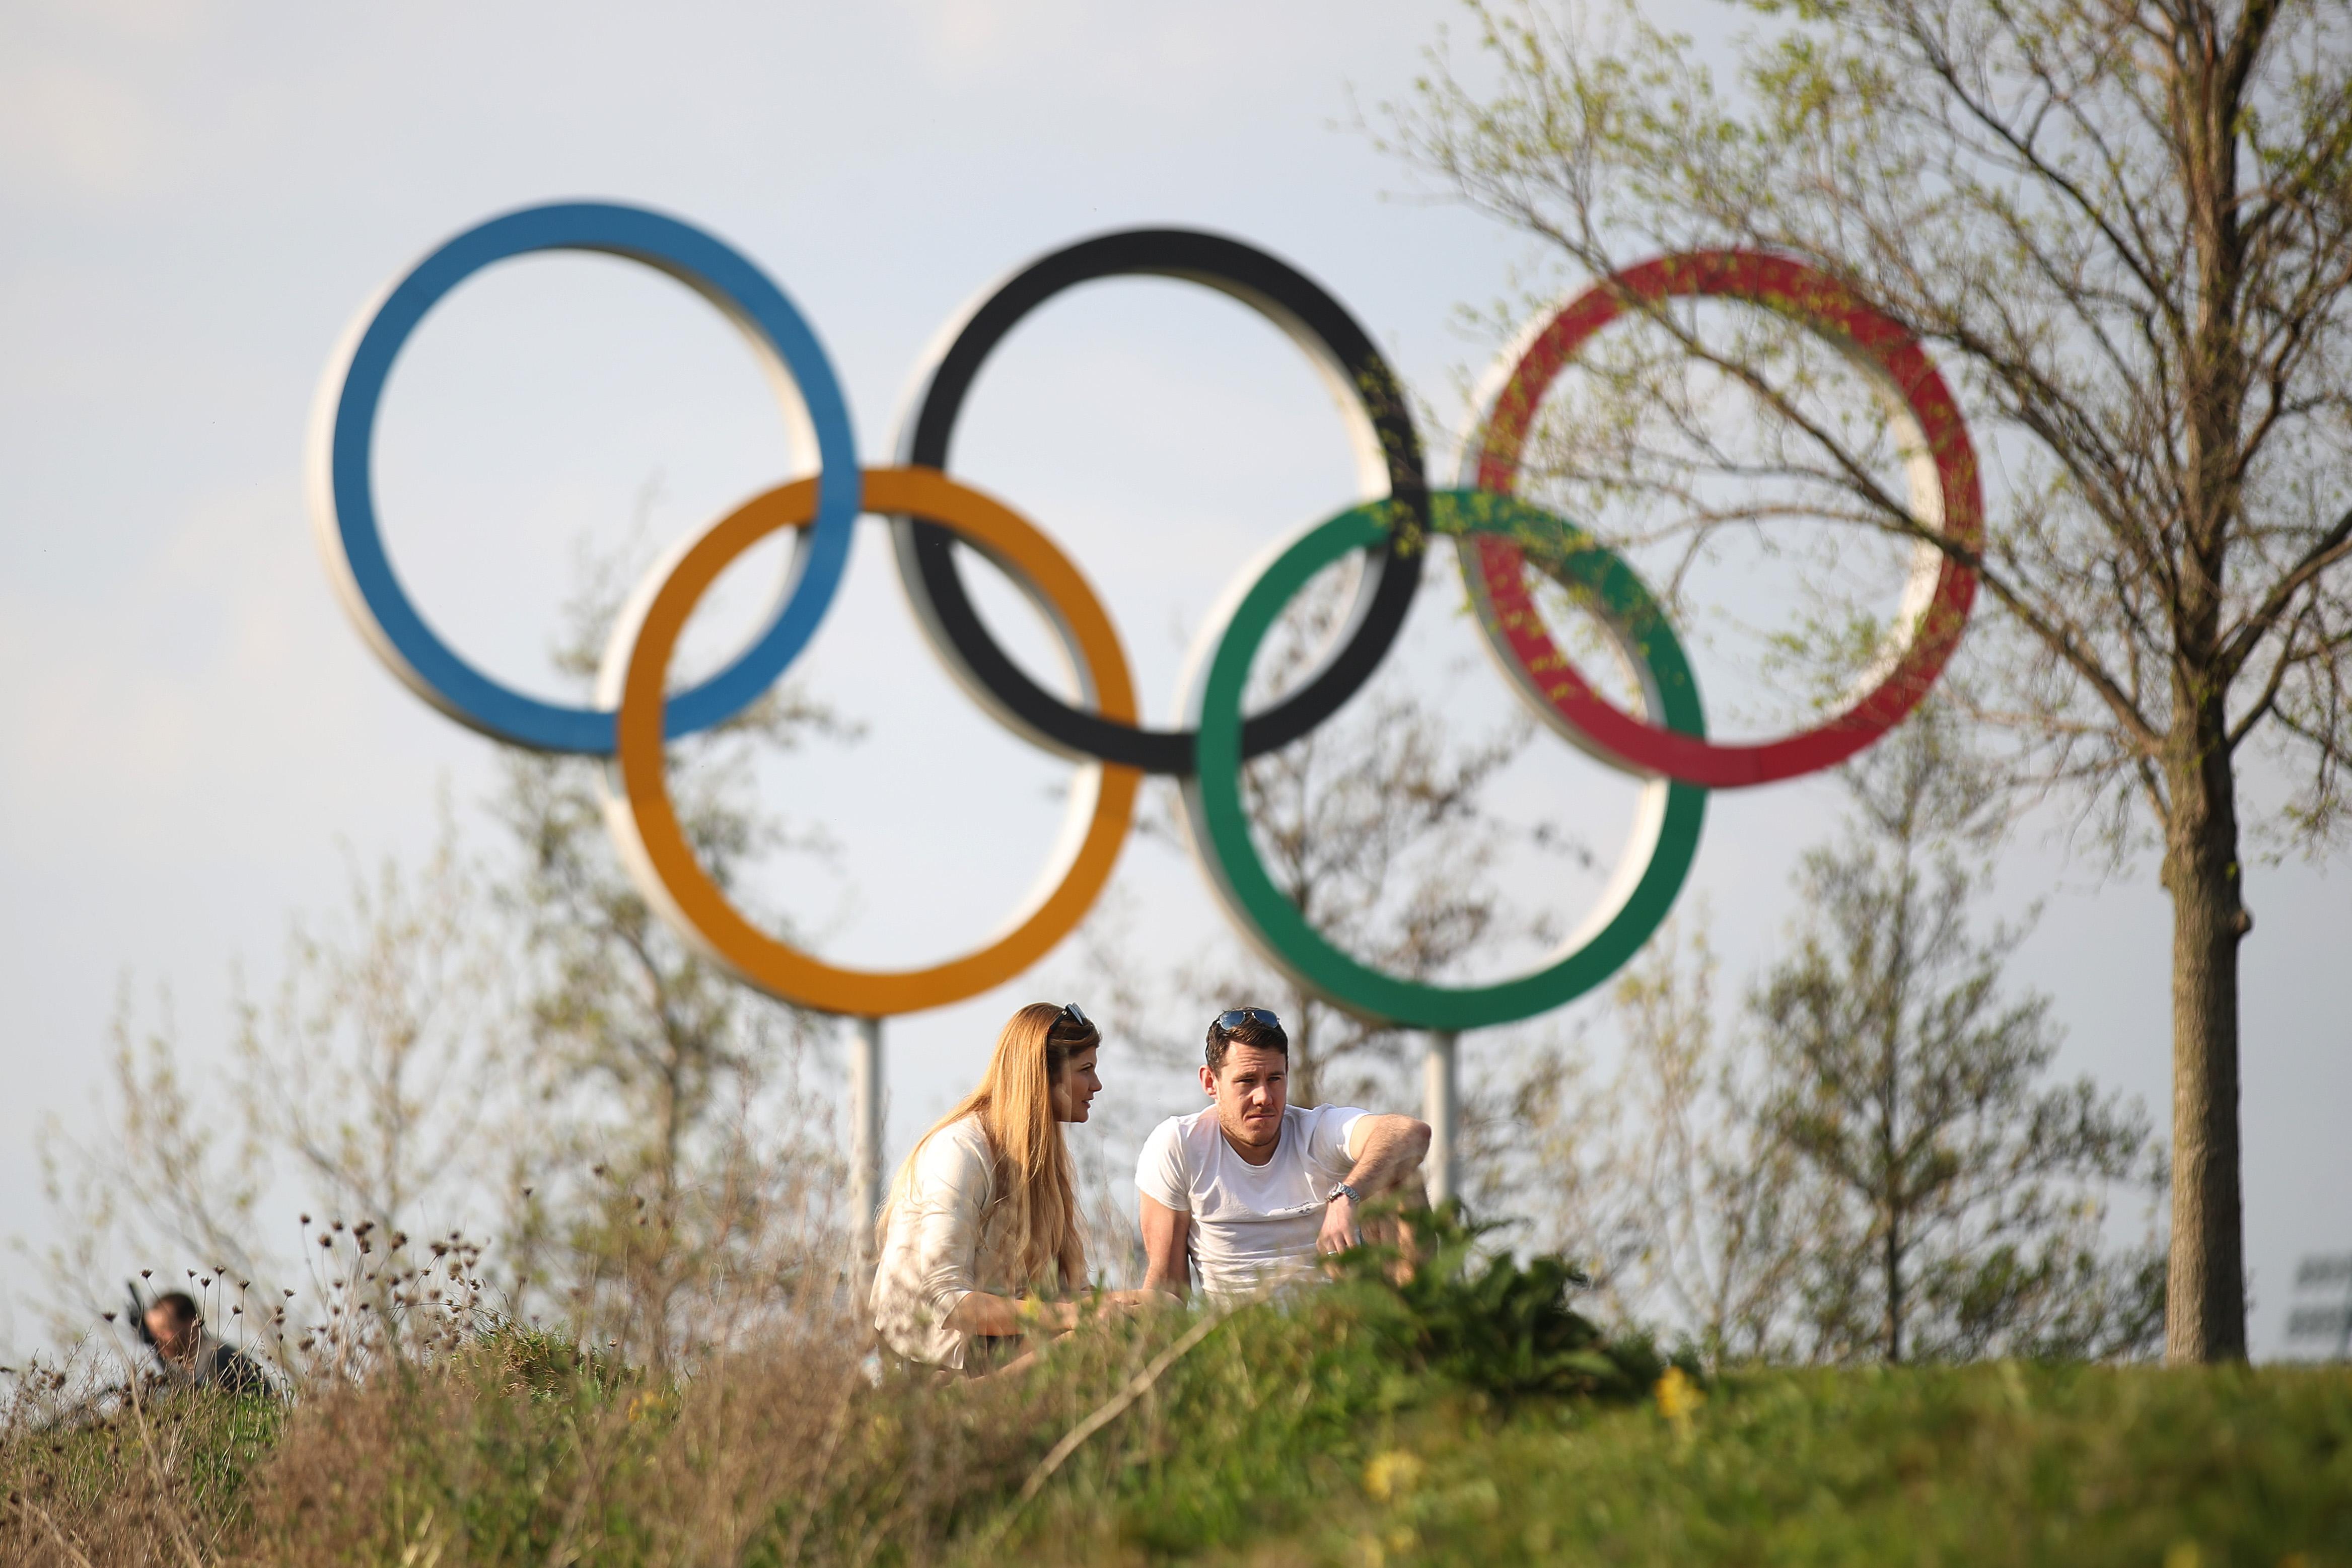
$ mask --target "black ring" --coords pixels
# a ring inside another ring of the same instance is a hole
[[[1307,351],[1362,411],[1377,441],[1397,520],[1384,549],[1370,558],[1339,648],[1302,688],[1243,724],[1243,755],[1260,755],[1304,736],[1337,710],[1368,680],[1397,637],[1418,586],[1429,511],[1423,457],[1402,385],[1370,339],[1339,303],[1307,277],[1263,250],[1225,237],[1194,230],[1125,230],[1084,240],[1031,263],[980,299],[917,378],[912,420],[901,430],[901,462],[946,469],[953,425],[986,357],[1027,313],[1065,289],[1097,279],[1138,275],[1172,277],[1214,288],[1265,315]],[[1007,724],[1048,748],[1158,773],[1192,773],[1195,731],[1144,730],[1072,707],[1039,686],[1002,650],[979,616],[956,563],[954,534],[918,518],[893,519],[902,582],[937,650],[974,698]]]

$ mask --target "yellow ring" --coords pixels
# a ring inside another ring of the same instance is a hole
[[[932,967],[903,971],[860,971],[832,965],[761,931],[740,912],[701,867],[681,828],[667,788],[663,742],[664,697],[675,646],[694,606],[724,569],[748,549],[780,528],[806,526],[814,514],[818,483],[813,479],[780,487],[747,501],[691,544],[639,613],[616,628],[613,647],[629,648],[616,714],[617,795],[608,787],[604,808],[614,837],[641,890],[709,958],[769,995],[838,1016],[880,1017],[941,1006],[989,990],[1034,963],[1073,930],[1107,884],[1130,825],[1142,773],[1131,768],[1091,762],[1076,778],[1060,853],[1025,907],[988,946]],[[915,516],[948,527],[988,556],[1033,598],[1057,630],[1098,713],[1131,724],[1138,716],[1129,670],[1108,616],[1073,563],[1038,530],[1007,507],[928,468],[867,469],[863,476],[863,511]]]

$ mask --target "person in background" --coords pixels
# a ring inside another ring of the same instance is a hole
[[[183,1290],[161,1294],[145,1307],[140,1317],[141,1336],[155,1352],[166,1379],[179,1386],[218,1389],[238,1394],[266,1392],[270,1385],[257,1363],[206,1331],[194,1300]]]
[[[909,1363],[975,1375],[1015,1365],[1026,1337],[1067,1331],[1078,1322],[1088,1270],[1064,1123],[1084,1122],[1101,1084],[1097,1068],[1100,1035],[1078,1005],[1039,1003],[1023,1007],[1003,1026],[982,1083],[922,1137],[898,1172],[877,1225],[877,1266],[869,1300],[876,1332],[882,1344]],[[1154,1291],[1107,1293],[1103,1304],[1123,1308],[1159,1299]]]
[[[1365,1201],[1404,1182],[1418,1170],[1433,1139],[1429,1125],[1412,1118],[1335,1106],[1299,1108],[1287,1104],[1287,1037],[1276,1014],[1262,1007],[1226,1011],[1210,1024],[1200,1082],[1213,1102],[1202,1111],[1163,1121],[1145,1141],[1136,1177],[1148,1265],[1146,1286],[1182,1299],[1195,1282],[1213,1302],[1223,1303],[1317,1275],[1318,1258],[1362,1243],[1360,1210]]]

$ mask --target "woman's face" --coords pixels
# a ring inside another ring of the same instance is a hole
[[[1097,1071],[1097,1047],[1072,1053],[1066,1058],[1062,1071],[1051,1088],[1055,1115],[1059,1121],[1082,1123],[1087,1121],[1089,1103],[1101,1090],[1102,1085]]]

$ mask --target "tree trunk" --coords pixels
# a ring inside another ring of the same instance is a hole
[[[1899,1250],[1895,1227],[1891,1218],[1885,1242],[1883,1262],[1886,1307],[1885,1327],[1885,1356],[1888,1363],[1901,1363],[1904,1354],[1902,1338],[1904,1308]]]
[[[2238,957],[2240,942],[2252,925],[2242,900],[2232,764],[2216,701],[2210,713],[2185,713],[2179,721],[2199,730],[2192,754],[2175,757],[2168,772],[2172,792],[2163,878],[2175,914],[2172,983],[2174,1040],[2173,1159],[2166,1346],[2167,1363],[2178,1365],[2244,1359],[2246,1353],[2240,1173]]]
[[[1303,1107],[1319,1105],[1320,1060],[1316,1010],[1318,1004],[1302,990],[1293,989],[1287,998],[1290,1010],[1286,1033],[1290,1042],[1287,1065],[1289,1103]]]
[[[1907,1210],[1906,1174],[1895,1154],[1900,1109],[1900,1059],[1896,1033],[1900,1026],[1901,1014],[1899,1003],[1892,1008],[1887,1025],[1880,1072],[1880,1179],[1884,1184],[1885,1226],[1882,1260],[1885,1314],[1883,1331],[1885,1361],[1897,1365],[1904,1360],[1903,1335],[1906,1304],[1901,1266]],[[1897,944],[1888,979],[1896,981],[1907,961],[1907,921],[1897,915]],[[1906,870],[1903,912],[1907,914],[1909,880]]]

